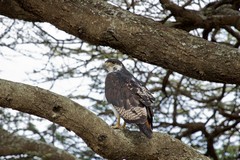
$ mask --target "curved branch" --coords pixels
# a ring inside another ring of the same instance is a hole
[[[23,20],[37,22],[41,22],[40,18],[31,13],[23,9],[22,6],[19,5],[17,1],[11,1],[5,0],[0,2],[0,10],[2,11],[0,11],[2,15],[6,15],[10,18],[16,19],[15,18]],[[15,15],[18,14],[18,16]]]
[[[32,21],[32,15],[38,18],[37,20],[51,23],[58,28],[78,37],[87,42],[97,45],[109,46],[119,50],[124,53],[143,61],[163,67],[197,79],[206,80],[216,82],[231,83],[240,84],[240,57],[239,50],[226,46],[210,42],[194,36],[180,30],[169,28],[160,24],[160,23],[144,17],[136,15],[109,4],[101,0],[64,1],[60,3],[59,1],[27,0],[29,1],[15,0],[13,4],[18,3],[18,7],[31,15],[25,14],[19,15],[18,11],[9,9],[7,13],[5,5],[9,2],[5,0],[0,2],[0,14],[11,17]]]
[[[239,18],[240,13],[238,11],[234,10],[233,10],[227,6],[227,7],[224,5],[218,8],[217,9],[209,6],[200,11],[191,10],[189,9],[185,9],[184,6],[182,7],[179,6],[169,0],[160,0],[160,3],[167,9],[171,11],[172,14],[176,19],[178,21],[171,25],[172,26],[188,31],[199,28],[203,28],[207,29],[224,27],[224,26],[228,25],[238,27],[240,23],[240,16]]]
[[[40,141],[37,141],[33,140],[20,136],[14,135],[0,128],[0,140],[1,138],[0,145],[0,156],[14,155],[25,154],[38,156],[44,158],[42,159],[50,160],[54,159],[69,160],[76,160],[77,158],[70,154],[65,151],[64,151],[53,146]]]
[[[119,130],[115,130],[110,127],[102,120],[94,114],[78,104],[65,97],[56,94],[46,90],[20,83],[17,83],[4,80],[0,80],[0,106],[10,108],[38,116],[47,119],[71,130],[79,136],[97,153],[106,158],[111,159],[177,159],[181,160],[182,159],[199,158],[204,160],[208,159],[191,148],[170,136],[165,134],[155,133],[151,141],[139,132],[133,132],[126,130],[123,131]]]

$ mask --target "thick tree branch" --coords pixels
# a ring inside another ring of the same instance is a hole
[[[9,5],[18,3],[18,7],[27,14],[18,15],[19,12],[14,10],[7,10],[4,6],[10,3],[6,0],[0,1],[0,14],[11,17],[32,21],[34,16],[38,17],[38,21],[48,22],[65,31],[95,45],[106,45],[118,49],[124,53],[143,61],[163,67],[197,79],[206,80],[216,82],[231,83],[240,84],[240,57],[239,50],[223,45],[212,43],[179,30],[166,27],[150,19],[139,16],[111,5],[101,0],[64,1],[64,2],[55,1],[15,0]]]
[[[15,18],[24,20],[28,21],[39,22],[42,20],[40,18],[29,12],[24,10],[25,9],[16,2],[18,1],[12,1],[4,0],[0,2],[0,7],[1,13],[2,15],[6,15],[10,18]]]
[[[0,80],[0,106],[10,108],[45,118],[69,129],[76,133],[79,136],[97,153],[106,158],[113,159],[166,159],[177,159],[179,160],[184,159],[199,158],[205,160],[209,159],[194,150],[180,142],[180,141],[165,134],[155,133],[151,141],[139,132],[131,132],[125,129],[124,131],[111,129],[108,125],[94,114],[83,107],[65,97],[58,95],[46,90],[31,86],[19,83],[16,83],[4,80]]]
[[[172,15],[175,17],[177,22],[172,24],[171,26],[182,29],[188,31],[198,28],[203,28],[207,29],[224,27],[224,26],[228,25],[232,26],[239,27],[240,23],[240,13],[230,8],[226,5],[221,6],[217,8],[213,8],[209,6],[200,11],[198,11],[186,9],[177,5],[169,0],[160,0],[161,4],[167,9],[171,11]]]
[[[44,142],[32,140],[24,137],[15,135],[8,132],[0,128],[0,156],[16,155],[23,154],[33,155],[38,156],[46,160],[58,159],[65,160],[74,160],[77,158],[72,155],[51,145],[44,143]]]

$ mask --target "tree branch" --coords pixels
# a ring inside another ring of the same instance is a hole
[[[224,27],[224,26],[228,25],[235,26],[236,28],[240,26],[240,21],[239,12],[234,10],[229,7],[225,5],[221,6],[218,6],[218,8],[214,8],[209,6],[200,11],[190,10],[191,9],[186,9],[177,5],[169,0],[159,0],[162,5],[167,9],[171,11],[172,15],[175,17],[177,22],[176,22],[170,26],[172,26],[188,31],[199,28],[203,28],[207,29]]]
[[[21,136],[14,135],[0,128],[0,140],[1,138],[0,145],[0,156],[16,155],[23,154],[33,155],[38,156],[46,160],[58,159],[65,160],[74,160],[77,158],[72,155],[51,145],[44,143],[44,142],[32,140]]]
[[[240,57],[239,50],[227,46],[209,42],[200,38],[191,35],[182,31],[164,26],[159,23],[144,17],[136,15],[111,5],[101,0],[62,1],[64,2],[55,1],[31,0],[26,1],[20,0],[16,0],[9,4],[8,0],[4,0],[0,2],[0,14],[14,18],[22,19],[32,21],[36,21],[48,22],[54,25],[58,28],[78,37],[87,42],[97,45],[109,46],[119,50],[124,53],[143,61],[163,67],[197,79],[206,80],[216,82],[231,83],[240,84]],[[11,10],[15,6],[4,7],[5,5],[18,5],[19,10]],[[22,12],[26,14],[17,15]]]
[[[7,17],[15,19],[15,18],[28,21],[37,22],[41,22],[40,18],[29,12],[23,9],[21,5],[19,5],[17,1],[13,1],[3,0],[0,3],[0,10],[2,11],[0,11],[2,15],[6,15]]]
[[[20,83],[17,83],[4,80],[0,80],[0,106],[13,109],[35,115],[47,119],[71,130],[83,139],[87,144],[90,147],[97,153],[105,158],[112,159],[178,159],[180,160],[193,158],[207,160],[208,158],[200,154],[193,149],[168,135],[159,133],[154,133],[153,138],[150,140],[140,133],[140,132],[124,130],[125,131],[115,130],[108,126],[105,122],[83,107],[65,97],[56,94],[46,90]]]

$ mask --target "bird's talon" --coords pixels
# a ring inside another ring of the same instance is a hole
[[[111,128],[116,129],[125,129],[125,126],[127,125],[120,126],[122,125],[113,125],[115,126],[111,126]]]
[[[111,126],[111,128],[115,129],[119,129],[121,127],[117,125],[113,125],[115,126]]]

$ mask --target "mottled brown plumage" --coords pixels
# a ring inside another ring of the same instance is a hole
[[[134,123],[138,125],[140,129],[148,138],[152,138],[152,124],[153,114],[151,106],[154,100],[154,98],[151,94],[147,89],[147,88],[142,85],[142,83],[137,80],[131,73],[127,71],[123,64],[119,61],[114,59],[109,59],[111,60],[106,61],[104,65],[108,72],[105,82],[105,93],[107,101],[113,105],[119,115],[123,118],[125,122],[130,123]]]

